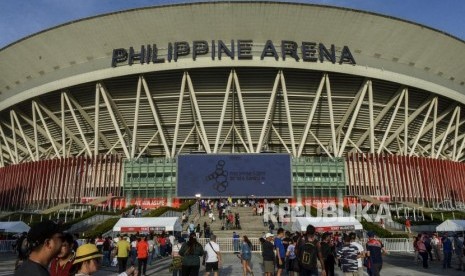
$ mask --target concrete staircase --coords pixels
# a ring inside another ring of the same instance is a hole
[[[193,218],[196,225],[200,223],[202,231],[203,229],[204,222],[207,222],[214,234],[219,238],[232,238],[234,232],[238,233],[241,237],[246,234],[250,238],[258,238],[262,236],[264,232],[268,232],[268,227],[263,225],[263,220],[262,216],[254,216],[253,213],[252,207],[232,207],[231,210],[232,214],[238,213],[240,218],[241,229],[235,229],[234,227],[228,230],[221,230],[222,224],[218,217],[218,210],[215,208],[213,212],[215,216],[215,221],[211,224],[208,214],[204,216],[197,216]]]

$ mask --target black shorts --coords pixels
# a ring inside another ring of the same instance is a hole
[[[205,271],[208,272],[214,271],[218,271],[218,262],[207,262],[205,266]]]
[[[277,269],[284,269],[285,267],[285,259],[281,259],[282,261],[281,265],[279,264],[279,260],[280,259],[276,258],[276,265]]]

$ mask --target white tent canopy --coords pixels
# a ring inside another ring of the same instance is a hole
[[[439,232],[448,232],[465,231],[465,220],[447,220],[445,221],[436,227],[436,231]]]
[[[352,217],[296,217],[294,222],[292,226],[292,231],[306,231],[307,225],[311,224],[315,227],[317,232],[325,232],[351,230],[363,230],[362,224],[356,219]]]
[[[30,228],[28,225],[21,221],[12,221],[10,222],[0,222],[0,232],[11,233],[17,233],[28,232]]]
[[[182,226],[179,217],[145,217],[143,218],[122,218],[117,222],[113,228],[113,231],[118,232],[139,232],[162,231],[182,231]]]

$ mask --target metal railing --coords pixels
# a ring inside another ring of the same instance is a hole
[[[13,246],[16,242],[16,240],[0,240],[0,253],[13,252],[15,251],[13,247]]]
[[[216,242],[220,247],[220,251],[223,252],[227,253],[232,252],[236,252],[240,251],[240,248],[242,241],[238,240],[234,241],[233,238],[218,238]],[[260,238],[249,238],[249,239],[252,244],[252,252],[261,252],[261,245],[259,239]],[[209,241],[209,239],[203,238],[198,238],[199,243],[204,247]]]
[[[406,252],[406,253],[414,251],[413,246],[413,240],[405,238],[380,238],[385,248],[389,252]],[[233,238],[218,238],[217,242],[220,247],[221,252],[235,252],[240,251],[240,247],[241,241],[238,241],[235,246]],[[252,252],[261,252],[261,246],[259,238],[249,238],[252,244]],[[199,243],[204,246],[208,243],[209,239],[203,238],[198,238]],[[360,243],[365,247],[367,239],[361,239]]]
[[[412,252],[414,251],[413,246],[413,239],[403,238],[379,238],[379,239],[383,244],[385,249],[389,252]],[[360,241],[365,248],[367,240],[367,239],[361,239]]]

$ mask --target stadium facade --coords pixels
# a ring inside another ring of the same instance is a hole
[[[30,36],[0,49],[0,208],[32,210],[49,208],[58,204],[83,202],[100,197],[112,197],[115,205],[134,203],[150,207],[176,204],[176,159],[178,155],[202,152],[209,154],[278,152],[292,155],[292,186],[294,199],[303,203],[361,196],[369,196],[392,202],[412,202],[432,207],[448,204],[459,209],[465,201],[464,131],[465,113],[461,108],[465,102],[465,44],[463,40],[419,24],[377,14],[327,6],[271,2],[234,2],[197,3],[150,7],[103,15],[72,22]]]

